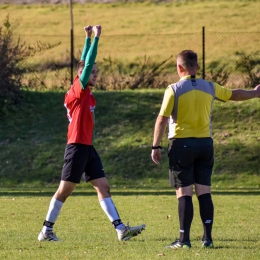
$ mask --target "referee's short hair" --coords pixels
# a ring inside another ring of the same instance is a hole
[[[177,59],[177,63],[181,65],[183,68],[187,70],[192,69],[197,67],[198,65],[197,53],[191,50],[184,50],[178,54]]]

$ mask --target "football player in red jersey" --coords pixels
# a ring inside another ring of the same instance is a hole
[[[41,231],[38,237],[38,241],[60,241],[53,231],[53,226],[59,215],[62,207],[67,198],[71,195],[76,185],[80,183],[82,176],[86,182],[90,182],[96,190],[101,207],[104,211],[113,225],[117,232],[119,241],[129,240],[130,238],[139,234],[145,229],[145,224],[132,227],[124,224],[121,220],[117,210],[112,200],[110,192],[110,188],[105,175],[101,160],[93,145],[94,129],[94,111],[96,104],[95,98],[89,87],[95,86],[98,73],[97,67],[95,63],[97,52],[99,39],[101,34],[101,26],[97,25],[93,27],[89,25],[84,28],[86,34],[86,38],[81,58],[77,67],[77,75],[70,89],[66,94],[64,104],[67,110],[67,116],[69,121],[68,132],[68,139],[65,151],[64,160],[60,184],[50,203],[48,212]],[[95,35],[92,45],[91,40],[92,30]]]

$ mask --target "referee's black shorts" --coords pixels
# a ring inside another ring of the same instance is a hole
[[[76,144],[67,144],[65,149],[64,162],[62,171],[61,180],[65,181],[69,181],[75,183],[80,183],[82,176],[86,182],[96,179],[100,178],[105,177],[103,166],[100,158],[93,145],[88,145],[80,144],[74,143]]]
[[[175,139],[171,139],[168,147],[169,167],[169,172],[170,186],[176,188],[189,186],[195,183],[208,186],[211,186],[211,180],[212,172],[214,161],[214,153],[213,142],[212,138],[177,138]]]

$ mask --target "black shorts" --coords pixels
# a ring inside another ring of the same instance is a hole
[[[80,183],[82,176],[86,182],[96,179],[100,178],[105,177],[105,175],[101,160],[98,154],[95,149],[92,145],[76,144],[67,144],[65,149],[64,162],[62,173],[61,180],[65,181],[69,181],[75,183]]]
[[[212,172],[214,161],[214,153],[213,142],[212,138],[177,138],[175,139],[171,139],[168,147],[169,167],[169,172],[170,186],[176,188],[189,186],[195,183],[208,186],[211,186],[211,180]]]

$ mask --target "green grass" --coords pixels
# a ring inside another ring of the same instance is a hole
[[[206,26],[208,31],[229,32],[260,32],[260,26],[257,20],[252,18],[258,17],[258,11],[260,7],[260,2],[247,0],[237,1],[206,1],[182,1],[156,4],[147,2],[141,3],[109,3],[103,4],[91,3],[83,5],[74,3],[73,8],[75,31],[75,35],[83,35],[83,26],[90,24],[99,24],[103,25],[103,30],[102,34],[105,36],[112,35],[139,34],[161,34],[184,33],[201,32],[202,26]],[[57,35],[70,35],[70,19],[69,6],[58,4],[56,5],[0,5],[0,25],[8,13],[12,19],[17,20],[17,33],[22,34]]]
[[[143,64],[144,57],[149,58],[148,67],[152,62],[157,64],[171,57],[170,61],[162,70],[162,76],[155,78],[160,81],[164,79],[168,82],[175,81],[176,77],[175,68],[176,55],[184,49],[192,49],[198,53],[200,66],[202,63],[202,26],[206,27],[206,62],[206,76],[210,76],[209,64],[214,61],[220,62],[220,68],[227,63],[230,77],[227,83],[228,87],[244,86],[244,75],[235,71],[235,64],[238,59],[234,52],[244,52],[258,58],[259,35],[260,27],[256,19],[251,19],[258,16],[258,11],[260,7],[260,2],[247,0],[239,1],[211,1],[176,1],[169,3],[113,3],[101,4],[93,3],[73,5],[74,21],[74,55],[79,60],[82,49],[85,35],[83,27],[88,24],[101,24],[103,29],[97,59],[98,64],[101,64],[100,73],[104,78],[105,84],[108,89],[113,89],[113,79],[120,84],[120,88],[125,85],[123,79],[134,73],[129,67],[138,67],[138,63]],[[44,82],[47,88],[52,90],[64,88],[64,81],[68,82],[70,78],[68,73],[70,62],[70,21],[68,5],[0,5],[0,26],[8,14],[9,14],[15,37],[21,34],[21,40],[34,47],[39,42],[56,47],[39,52],[34,56],[26,59],[24,65],[28,68],[33,68],[37,72],[26,74],[26,79],[22,82],[25,84],[34,77],[34,87],[40,89],[40,84]],[[104,73],[104,60],[109,57],[113,60],[114,67],[109,76]],[[121,69],[118,63],[125,65]],[[54,70],[55,64],[59,65]]]
[[[215,217],[213,231],[215,249],[206,250],[201,248],[202,225],[199,217],[198,200],[193,197],[194,207],[194,217],[191,232],[192,249],[188,250],[177,250],[165,249],[179,234],[179,226],[177,212],[177,200],[174,195],[174,191],[168,188],[164,189],[122,189],[112,188],[113,199],[123,221],[135,225],[146,223],[147,227],[140,236],[126,242],[118,242],[116,234],[112,226],[100,207],[94,190],[83,186],[81,188],[77,188],[73,195],[67,200],[55,225],[56,234],[64,241],[60,243],[51,242],[39,243],[37,238],[47,211],[50,199],[55,189],[23,189],[19,190],[3,189],[0,192],[1,213],[0,217],[1,223],[0,258],[9,260],[48,259],[69,259],[73,260],[88,259],[140,259],[144,260],[153,259],[209,259],[224,260],[237,259],[255,260],[260,258],[259,243],[260,239],[259,235],[258,214],[257,214],[259,191],[246,190],[236,191],[214,189],[213,194],[215,209]]]
[[[88,185],[82,183],[67,201],[55,226],[56,234],[63,239],[63,243],[38,243],[37,237],[46,214],[49,202],[59,182],[63,160],[63,155],[66,142],[67,124],[66,112],[63,106],[64,92],[42,92],[24,91],[22,103],[0,119],[0,196],[1,214],[0,259],[20,260],[37,259],[143,259],[219,259],[223,260],[236,259],[256,260],[260,258],[259,247],[258,200],[259,196],[260,176],[259,162],[260,156],[259,129],[260,107],[259,100],[223,104],[216,101],[213,113],[213,135],[215,142],[215,163],[212,185],[215,208],[215,222],[213,231],[215,250],[202,250],[200,240],[202,234],[197,199],[193,199],[195,213],[191,234],[192,246],[191,250],[167,250],[163,247],[169,244],[178,236],[177,202],[173,190],[168,187],[167,137],[163,139],[163,154],[161,166],[155,165],[150,158],[150,147],[152,142],[154,123],[159,110],[163,95],[163,90],[139,90],[135,91],[94,92],[97,102],[96,114],[97,122],[97,136],[95,146],[101,156],[111,188],[113,198],[123,221],[135,225],[145,222],[148,228],[143,234],[127,242],[118,242],[115,232],[99,205],[94,190]],[[258,17],[260,1],[179,1],[179,3],[154,4],[150,3],[130,3],[74,5],[75,35],[82,36],[82,27],[89,23],[100,23],[103,27],[104,45],[101,41],[99,58],[106,57],[109,52],[127,54],[135,53],[136,42],[131,42],[132,37],[118,36],[114,39],[121,44],[121,49],[115,48],[109,35],[197,33],[199,42],[202,25],[214,36],[209,44],[214,47],[206,54],[212,58],[220,58],[224,44],[228,44],[230,50],[236,50],[241,38],[230,41],[224,36],[215,37],[214,31],[227,32],[260,32],[259,22],[251,17]],[[8,13],[11,19],[18,19],[16,34],[60,35],[68,36],[70,31],[68,5],[0,5],[0,25]],[[157,51],[152,46],[168,46],[169,36],[162,36],[158,44],[146,46],[147,55],[157,56]],[[189,45],[184,41],[174,43],[174,47],[165,57]],[[138,45],[154,43],[150,38],[138,36]],[[49,54],[54,57],[55,52],[67,56],[64,50],[52,49]],[[244,44],[249,48],[255,39],[252,38]],[[45,37],[41,39],[49,42],[50,38]],[[231,56],[225,51],[225,56]]]
[[[138,90],[134,91],[93,91],[97,101],[96,114],[96,139],[94,144],[101,157],[108,178],[111,184],[117,187],[168,187],[168,180],[167,135],[165,134],[162,144],[164,148],[162,152],[162,161],[159,166],[153,163],[150,157],[153,134],[154,124],[159,111],[163,96],[163,90]],[[0,139],[0,180],[2,187],[39,187],[56,185],[60,177],[66,138],[68,121],[66,117],[66,111],[63,106],[64,92],[40,92],[24,91],[22,101],[16,110],[1,118]],[[213,110],[213,137],[215,141],[215,163],[213,179],[213,186],[226,187],[260,187],[260,171],[259,167],[260,149],[259,139],[260,133],[259,125],[260,111],[260,104],[258,98],[243,102],[231,102],[223,103],[216,101]]]

